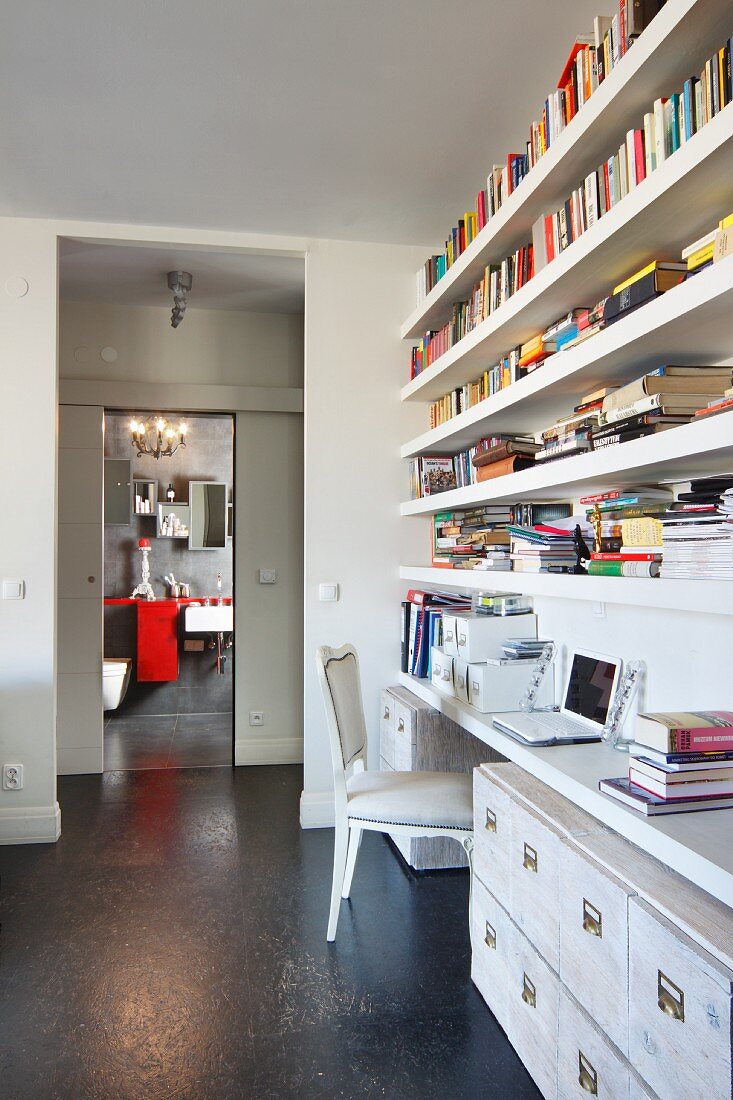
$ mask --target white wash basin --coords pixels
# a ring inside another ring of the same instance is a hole
[[[190,633],[201,632],[225,632],[233,630],[233,605],[191,606],[186,607],[184,613],[185,630]]]

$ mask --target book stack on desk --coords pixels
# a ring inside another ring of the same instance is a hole
[[[601,791],[649,816],[668,813],[725,808],[733,806],[733,712],[716,710],[692,712],[650,713],[637,715],[635,734],[636,741],[630,752],[628,776],[617,779],[600,780],[599,787]]]

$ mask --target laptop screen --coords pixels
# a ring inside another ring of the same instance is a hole
[[[616,663],[580,653],[575,653],[570,673],[563,709],[602,726],[605,722],[611,700],[612,691],[618,667]]]

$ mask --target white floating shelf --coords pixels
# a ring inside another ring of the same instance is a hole
[[[681,580],[522,573],[401,566],[400,578],[414,587],[465,592],[485,591],[518,592],[524,595],[588,601],[733,616],[733,581],[697,580]]]
[[[402,400],[430,401],[475,378],[510,349],[531,338],[571,308],[592,305],[609,292],[616,283],[655,257],[678,258],[682,248],[714,226],[717,219],[733,209],[733,176],[730,169],[733,152],[733,108],[729,105],[662,165],[484,321],[401,390]]]
[[[620,63],[602,83],[549,150],[422,303],[412,313],[400,330],[404,338],[417,338],[430,328],[437,328],[448,319],[453,301],[463,300],[480,277],[487,262],[496,263],[529,239],[532,225],[540,215],[557,208],[588,173],[618,148],[628,129],[637,127],[655,99],[679,88],[691,72],[699,72],[707,58],[722,45],[731,32],[728,0],[669,0]]]
[[[476,506],[489,501],[562,501],[583,494],[604,491],[620,481],[629,486],[653,483],[663,480],[682,481],[697,477],[733,471],[733,413],[729,412],[677,427],[659,434],[580,455],[557,460],[477,484],[402,503],[401,515],[424,515]]]
[[[646,371],[666,363],[713,364],[733,353],[733,337],[730,318],[733,313],[733,259],[728,257],[612,325],[580,345],[549,357],[541,366],[522,379],[443,424],[410,440],[401,449],[402,458],[423,454],[452,455],[473,445],[481,436],[498,432],[535,432],[545,430],[556,418],[568,414],[582,396],[600,385],[627,382],[639,377]]]
[[[400,673],[398,682],[482,741],[620,834],[729,906],[733,906],[733,810],[707,811],[649,818],[600,793],[598,779],[622,776],[628,768],[628,757],[602,744],[534,748],[522,745],[493,727],[493,715],[480,713],[472,707],[437,692],[428,681]]]

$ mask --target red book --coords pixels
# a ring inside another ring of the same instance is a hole
[[[601,561],[634,561],[651,562],[659,560],[662,556],[660,547],[660,553],[627,553],[623,552],[613,553],[591,553],[591,559]]]
[[[595,40],[592,36],[585,37],[581,36],[575,42],[572,47],[557,84],[558,89],[563,90],[571,78],[572,67],[575,63],[576,56],[582,50],[588,49],[589,45]]]
[[[641,182],[645,177],[646,173],[645,164],[645,150],[644,133],[642,129],[637,129],[634,133],[636,180],[637,184]]]
[[[580,331],[590,326],[590,309],[584,309],[579,315],[576,322],[579,331]]]
[[[619,0],[619,56],[623,56],[627,49],[627,23],[626,0]]]
[[[733,712],[714,710],[694,712],[659,712],[638,714],[636,721],[636,739],[638,743],[667,754],[711,751],[716,752],[733,750]]]
[[[604,161],[603,168],[603,184],[605,193],[606,211],[610,210],[612,205],[611,203],[610,182],[609,178],[608,163]]]
[[[546,215],[544,218],[545,242],[545,246],[548,263],[555,257],[553,227],[553,215]]]
[[[589,495],[579,498],[579,504],[592,504],[607,500],[617,499],[629,494],[620,490],[611,490],[606,492],[597,494]]]
[[[482,189],[477,195],[476,203],[477,209],[477,227],[480,231],[486,224],[486,218],[485,191]]]

